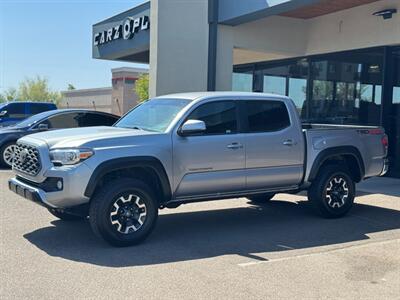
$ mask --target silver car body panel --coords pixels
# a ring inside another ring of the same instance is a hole
[[[164,133],[159,133],[113,127],[95,127],[60,130],[39,133],[23,137],[19,142],[34,146],[39,150],[42,166],[41,171],[33,177],[15,170],[18,176],[37,183],[43,182],[47,177],[59,177],[64,179],[64,190],[57,192],[45,193],[45,200],[50,206],[64,208],[86,203],[90,201],[84,194],[94,170],[101,164],[116,158],[120,159],[141,156],[152,156],[160,161],[168,177],[172,193],[172,201],[182,201],[186,199],[198,199],[240,195],[269,191],[281,191],[298,189],[303,182],[307,182],[314,162],[321,151],[334,147],[343,146],[355,147],[360,152],[365,168],[365,177],[380,175],[384,167],[384,158],[386,154],[380,140],[381,136],[360,133],[361,129],[377,127],[351,126],[331,126],[323,125],[315,128],[303,130],[295,105],[288,97],[269,94],[230,92],[206,92],[204,93],[188,93],[163,96],[156,99],[187,99],[192,101],[177,114]],[[291,123],[289,127],[277,132],[249,134],[243,133],[225,135],[181,137],[178,133],[180,126],[193,109],[205,103],[222,100],[238,100],[272,100],[284,102],[289,112]],[[95,154],[85,161],[76,165],[57,167],[51,163],[48,152],[54,148],[92,148]],[[234,143],[242,146],[235,149],[227,147]],[[291,145],[284,144],[291,140]]]

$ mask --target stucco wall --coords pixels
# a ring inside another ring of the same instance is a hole
[[[63,99],[60,102],[58,106],[60,108],[71,108],[88,109],[106,112],[111,113],[112,109],[111,101],[112,87],[108,88],[88,89],[81,90],[77,90],[67,91],[62,92]]]
[[[302,20],[277,16],[267,18],[237,26],[218,25],[218,31],[217,72],[217,77],[216,84],[217,90],[230,90],[232,86],[232,67],[235,62],[233,60],[233,49],[238,48],[245,49],[272,54],[271,56],[288,57],[300,56],[304,54],[307,48],[307,42],[304,38],[307,34],[308,24]]]
[[[370,47],[384,45],[400,44],[400,0],[385,0],[353,8],[308,20],[307,47],[306,54],[312,54]],[[394,14],[392,19],[385,20],[381,17],[373,16],[373,12],[379,11],[388,8],[397,8],[398,13]]]
[[[151,0],[150,16],[151,26],[150,35],[151,39],[150,52],[150,90],[149,92],[151,97],[175,92],[196,91],[206,90],[207,82],[208,40],[208,0],[187,0],[183,1],[167,0]]]

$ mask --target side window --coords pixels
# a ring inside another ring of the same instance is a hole
[[[97,113],[85,113],[83,117],[80,120],[80,127],[99,126],[112,126],[118,119],[115,117],[109,115]]]
[[[25,118],[26,116],[25,111],[25,107],[26,107],[24,103],[11,103],[9,104],[2,109],[8,112],[7,113],[6,117],[11,118]]]
[[[234,101],[221,101],[219,102],[213,102],[204,104],[195,109],[189,116],[187,119],[198,120],[204,121],[206,125],[206,130],[205,135],[230,134],[237,133],[237,124],[236,105]]]
[[[253,101],[246,101],[247,114],[248,126],[248,132],[266,132],[277,131],[285,128],[290,126],[290,120],[288,112],[286,106],[283,102],[279,101],[265,101],[255,100]]]
[[[47,122],[49,123],[47,123],[50,129],[54,129],[71,128],[79,127],[79,123],[80,115],[79,113],[65,113],[63,114],[57,115],[48,119]]]
[[[48,104],[44,104],[40,103],[36,104],[37,103],[34,103],[30,104],[30,115],[34,115],[39,113],[54,109],[52,105]]]

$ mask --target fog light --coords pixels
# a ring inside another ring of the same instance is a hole
[[[62,190],[63,186],[63,184],[61,180],[57,181],[57,186],[58,190]]]

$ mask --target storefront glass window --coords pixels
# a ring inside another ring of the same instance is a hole
[[[312,93],[309,106],[310,112],[308,121],[313,122],[323,122],[343,124],[353,124],[378,125],[380,121],[380,116],[383,52],[379,50],[369,52],[365,51],[326,55],[326,60],[317,60],[312,62]]]
[[[360,87],[360,100],[362,101],[373,102],[373,87],[374,86],[370,85],[361,84]]]
[[[246,65],[246,72],[239,72],[242,67],[235,68],[234,79],[234,90],[250,91],[254,90],[286,95],[292,98],[304,122],[318,122],[344,124],[379,125],[380,120],[381,106],[383,58],[383,49],[373,49],[371,50],[359,50],[339,53],[329,54],[303,59],[257,63],[253,65]],[[393,88],[394,100],[400,102],[400,85]],[[247,72],[248,69],[255,70],[255,78],[253,83],[253,72]],[[312,93],[307,94],[308,90]]]
[[[232,90],[235,91],[251,92],[253,89],[253,74],[251,73],[233,73],[232,78]]]
[[[263,92],[270,93],[274,94],[285,95],[286,91],[285,92],[286,86],[286,79],[285,77],[273,76],[264,76],[263,83]]]
[[[400,50],[396,50],[398,51],[394,51],[394,61],[395,59],[394,65],[393,92],[393,104],[400,104]],[[400,119],[400,114],[399,117]]]
[[[294,78],[289,78],[289,90],[288,95],[294,102],[297,108],[300,115],[302,114],[302,111],[304,103],[306,99],[307,80],[306,79]]]
[[[389,128],[385,128],[389,138],[389,153],[388,155],[391,162],[391,169],[389,169],[391,173],[400,176],[400,47],[393,51],[393,65],[394,69],[393,80],[393,95],[392,104],[389,110]]]
[[[274,66],[268,67],[263,67],[262,65],[258,68],[262,75],[261,79],[263,92],[286,95],[292,98],[300,114],[304,114],[304,103],[306,99],[308,64],[307,59],[301,59],[287,63],[275,63]]]
[[[382,85],[376,85],[375,88],[375,96],[374,100],[375,104],[380,105],[381,105],[382,95]]]

